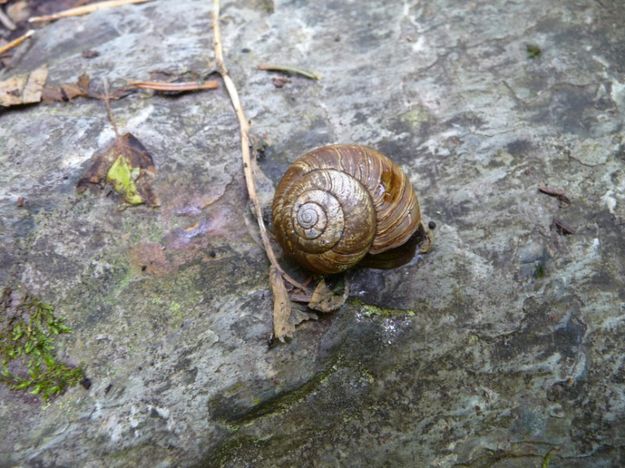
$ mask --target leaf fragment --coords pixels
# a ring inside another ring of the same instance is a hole
[[[47,85],[43,90],[42,100],[45,102],[59,102],[70,101],[77,97],[92,97],[99,98],[99,96],[90,93],[89,88],[91,80],[89,76],[84,72],[78,79],[76,83],[67,83],[59,85]]]
[[[117,138],[114,142],[93,156],[91,165],[77,184],[77,192],[82,193],[89,187],[106,183],[110,184],[116,192],[120,194],[125,202],[130,205],[146,204],[152,207],[161,205],[152,188],[152,183],[156,173],[156,168],[151,156],[139,140],[130,133],[126,133]]]
[[[47,65],[44,65],[28,73],[17,75],[6,80],[0,82],[0,106],[7,107],[28,104],[37,103],[41,101],[42,92],[47,79],[48,73]]]
[[[125,201],[131,205],[137,205],[141,204],[145,201],[138,192],[135,180],[139,174],[139,169],[131,166],[128,159],[121,153],[114,162],[107,173],[106,181],[112,185],[116,192],[122,195]]]

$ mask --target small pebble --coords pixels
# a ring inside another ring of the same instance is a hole
[[[99,56],[101,54],[97,51],[92,49],[86,49],[88,50],[83,50],[81,54],[83,58],[89,59],[94,58]]]

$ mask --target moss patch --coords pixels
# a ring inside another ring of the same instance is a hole
[[[0,381],[14,390],[27,391],[34,395],[38,395],[46,401],[55,395],[63,393],[68,387],[78,384],[84,377],[83,369],[70,366],[57,360],[54,354],[54,336],[71,333],[71,329],[64,324],[63,320],[55,316],[53,307],[28,294],[15,294],[7,287],[3,292],[0,307]]]

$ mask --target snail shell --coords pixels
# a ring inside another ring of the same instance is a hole
[[[397,247],[405,243],[420,226],[421,218],[417,197],[409,180],[400,167],[383,154],[371,148],[357,145],[329,145],[312,150],[299,158],[289,167],[277,186],[272,208],[274,232],[286,254],[293,257],[304,267],[318,273],[338,273],[356,265],[367,253],[375,255]]]

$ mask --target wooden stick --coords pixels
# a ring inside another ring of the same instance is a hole
[[[61,18],[86,15],[96,11],[120,6],[128,4],[135,4],[147,2],[151,0],[108,0],[69,9],[53,14],[49,15],[32,17],[27,20],[31,23],[38,22],[44,22],[53,21]]]
[[[35,31],[33,30],[29,30],[28,32],[12,41],[0,47],[0,55],[15,47],[16,47],[22,43],[33,35]]]
[[[220,0],[213,0],[213,22],[215,58],[218,70],[223,80],[239,122],[240,130],[242,159],[245,179],[249,198],[252,203],[258,224],[263,245],[267,256],[272,266],[276,268],[283,278],[296,287],[303,291],[307,291],[306,287],[286,273],[279,264],[271,245],[263,219],[261,206],[257,196],[256,184],[254,177],[254,162],[251,157],[250,152],[249,132],[250,126],[241,104],[235,84],[230,77],[224,61],[220,28],[219,24],[220,8]]]

